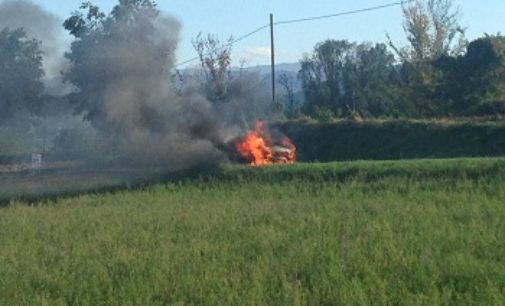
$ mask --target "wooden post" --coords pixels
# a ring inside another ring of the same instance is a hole
[[[271,64],[272,84],[272,104],[276,103],[275,102],[275,94],[276,96],[275,89],[275,81],[276,83],[275,76],[275,58],[274,45],[273,18],[273,14],[270,14],[270,24],[271,44]]]

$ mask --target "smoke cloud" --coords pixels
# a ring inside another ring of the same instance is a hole
[[[104,29],[110,39],[101,40],[97,45],[94,39],[82,39],[76,42],[73,48],[85,52],[82,57],[86,58],[86,65],[75,65],[70,69],[71,79],[78,83],[81,91],[74,95],[76,100],[83,101],[81,106],[94,126],[106,136],[110,138],[119,155],[131,162],[143,164],[161,164],[172,169],[183,168],[203,163],[213,163],[227,159],[217,147],[223,143],[223,128],[211,103],[203,97],[195,87],[187,86],[181,92],[176,89],[171,74],[175,59],[174,53],[178,42],[180,25],[178,21],[168,15],[160,14],[153,19],[150,11],[145,12],[141,10],[136,13],[136,19],[134,23],[129,18],[116,20]],[[73,62],[83,59],[73,58]],[[97,100],[100,105],[93,105]]]
[[[44,58],[43,65],[46,75],[44,80],[47,93],[53,95],[67,95],[67,100],[75,106],[76,113],[88,120],[102,138],[100,148],[87,148],[91,160],[97,160],[97,156],[116,157],[120,160],[138,165],[147,164],[163,165],[171,169],[181,169],[204,163],[217,163],[227,160],[230,154],[230,140],[240,134],[268,99],[264,91],[260,90],[262,79],[247,73],[229,83],[229,102],[217,104],[206,99],[203,86],[186,81],[182,87],[177,88],[173,79],[175,56],[179,35],[180,25],[177,20],[163,13],[153,16],[152,12],[142,7],[134,11],[135,18],[111,18],[102,25],[103,36],[99,33],[91,38],[77,37],[70,46],[70,39],[62,27],[63,21],[27,0],[6,0],[0,3],[0,28],[24,28],[30,38],[40,39]],[[129,9],[118,5],[113,13],[122,14],[121,9]],[[63,70],[67,84],[63,84]]]

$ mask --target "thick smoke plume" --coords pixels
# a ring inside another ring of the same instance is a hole
[[[5,0],[0,2],[0,29],[7,28],[14,29],[23,28],[29,38],[33,38],[42,42],[41,49],[44,53],[43,58],[43,68],[45,72],[44,82],[46,93],[53,95],[62,95],[68,93],[71,87],[62,83],[61,70],[65,68],[67,62],[64,57],[64,53],[68,50],[69,40],[65,38],[65,33],[61,26],[62,22],[58,17],[46,11],[38,5],[26,0]]]
[[[98,8],[84,5],[81,9],[91,9],[87,12],[77,12],[64,22],[28,0],[6,0],[0,3],[0,28],[24,28],[29,37],[42,41],[46,93],[55,96],[66,94],[65,100],[73,107],[75,115],[82,116],[98,133],[100,139],[80,146],[85,148],[79,156],[87,155],[90,160],[110,159],[141,165],[152,164],[165,166],[171,169],[180,169],[204,163],[216,163],[229,159],[231,146],[229,141],[241,133],[263,102],[268,100],[259,88],[261,81],[246,74],[229,82],[228,101],[211,102],[207,99],[203,86],[186,81],[183,85],[176,88],[174,77],[175,52],[179,37],[180,25],[178,21],[148,6],[131,7],[127,2],[120,2],[109,15],[99,13]],[[57,144],[79,143],[70,132],[56,139]],[[64,30],[63,25],[75,38],[70,45],[71,38]],[[90,19],[94,8],[96,15]]]
[[[104,26],[98,37],[104,37],[108,39],[93,38],[83,35],[71,46],[75,54],[69,56],[72,65],[67,77],[80,90],[71,97],[77,102],[77,107],[109,141],[109,148],[113,147],[116,155],[138,164],[153,163],[165,165],[172,169],[186,167],[201,163],[217,162],[223,159],[224,155],[218,148],[222,143],[222,129],[213,107],[198,91],[188,86],[181,92],[176,89],[171,75],[174,61],[180,26],[176,20],[163,14],[159,14],[154,17],[149,9],[135,11],[133,18],[115,18]],[[85,62],[85,65],[75,64]]]

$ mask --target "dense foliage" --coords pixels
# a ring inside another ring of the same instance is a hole
[[[341,120],[336,122],[320,123],[290,121],[276,126],[289,136],[296,145],[298,159],[304,161],[368,160],[370,159],[379,160],[406,159],[419,158],[437,158],[483,156],[505,156],[505,125],[498,122],[486,122],[482,123],[466,121],[456,122],[409,120],[369,120],[362,122],[347,120]]]
[[[22,114],[39,112],[41,108],[41,95],[43,91],[43,84],[41,80],[44,74],[42,67],[42,53],[40,49],[40,42],[36,40],[28,38],[23,29],[13,29],[6,28],[0,30],[0,124],[5,120],[10,119],[14,116],[18,116]]]
[[[408,45],[400,47],[389,41],[392,52],[382,44],[371,45],[351,43],[345,40],[327,40],[316,45],[312,54],[301,60],[301,68],[299,76],[303,84],[303,92],[305,96],[305,105],[301,108],[301,112],[316,118],[329,111],[332,116],[344,116],[352,113],[367,117],[387,116],[392,117],[429,117],[503,114],[505,109],[505,37],[500,35],[487,35],[468,43],[458,22],[459,11],[452,9],[452,0],[429,0],[403,5],[404,27]]]
[[[307,114],[315,114],[323,109],[327,109],[338,115],[348,114],[350,110],[354,111],[358,110],[370,112],[378,115],[387,113],[391,111],[389,104],[392,98],[391,86],[395,81],[394,56],[387,50],[387,46],[383,44],[372,45],[368,44],[361,44],[357,45],[344,40],[327,40],[316,45],[313,55],[302,60],[299,76],[302,82],[306,101],[303,110]]]

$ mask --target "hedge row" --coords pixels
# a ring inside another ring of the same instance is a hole
[[[298,160],[303,161],[377,160],[428,158],[475,157],[482,156],[505,156],[505,124],[495,122],[489,123],[457,122],[453,123],[398,120],[386,121],[367,121],[359,122],[347,120],[333,123],[286,122],[274,125],[293,140],[297,148]]]

